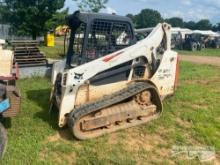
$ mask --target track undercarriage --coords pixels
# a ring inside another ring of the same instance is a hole
[[[118,130],[127,128],[139,125],[155,119],[159,116],[162,111],[162,104],[159,96],[157,91],[153,86],[146,82],[131,82],[124,88],[119,91],[109,95],[105,96],[100,99],[88,103],[78,107],[73,110],[69,115],[68,124],[76,138],[83,140],[100,136],[104,134],[113,132]]]

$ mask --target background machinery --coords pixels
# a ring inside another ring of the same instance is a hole
[[[3,123],[5,118],[10,118],[16,116],[20,109],[20,94],[17,88],[16,87],[16,81],[18,77],[18,67],[16,63],[14,63],[14,58],[12,51],[8,50],[4,50],[3,51],[2,46],[5,42],[6,41],[2,40],[0,42],[0,159],[3,155],[6,147],[7,139],[6,131],[3,125]]]
[[[176,88],[178,68],[178,60],[177,53],[171,50],[171,26],[165,23],[157,25],[148,36],[148,37],[138,42],[136,40],[132,24],[129,18],[122,17],[114,15],[100,14],[92,14],[75,12],[67,18],[68,24],[71,30],[67,54],[67,58],[60,62],[55,63],[53,68],[52,77],[53,87],[51,93],[51,105],[56,105],[59,110],[59,119],[58,123],[61,128],[67,124],[76,138],[83,140],[96,137],[119,130],[146,123],[159,117],[162,111],[162,100],[166,97],[173,94]]]
[[[213,39],[209,41],[209,47],[215,48],[218,49],[220,48],[220,37],[214,37]]]
[[[193,51],[200,50],[204,49],[206,45],[206,40],[203,38],[205,37],[200,34],[194,33],[191,34],[186,34],[185,39],[183,42],[183,49],[185,50],[189,50]]]

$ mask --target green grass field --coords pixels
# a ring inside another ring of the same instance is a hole
[[[54,164],[103,165],[114,164],[118,165],[149,164],[198,164],[199,160],[188,160],[183,157],[171,157],[172,146],[177,145],[182,146],[186,145],[193,146],[211,146],[215,147],[217,159],[213,163],[219,163],[220,159],[220,100],[220,68],[204,65],[199,65],[183,62],[180,66],[180,75],[179,86],[175,95],[164,102],[164,112],[160,118],[150,123],[118,132],[95,139],[84,141],[79,141],[73,138],[69,130],[66,128],[61,129],[57,127],[57,111],[54,111],[50,116],[48,111],[49,107],[50,81],[44,78],[36,78],[19,80],[18,85],[21,90],[22,96],[22,106],[20,114],[15,118],[5,123],[8,128],[8,135],[9,139],[7,151],[4,158],[0,163],[4,165],[49,164]]]
[[[64,56],[64,37],[56,37],[55,40],[55,46],[53,47],[40,46],[40,50],[45,53],[46,57],[49,58],[57,59],[65,57]]]
[[[53,47],[40,46],[40,51],[44,52],[44,54],[45,54],[47,58],[51,58],[56,59],[63,58],[64,56],[64,49],[62,45],[56,45]]]
[[[215,56],[220,57],[220,49],[217,49],[207,48],[205,49],[204,49],[200,51],[194,51],[180,50],[175,50],[181,55],[191,55],[206,56]]]

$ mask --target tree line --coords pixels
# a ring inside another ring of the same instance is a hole
[[[64,10],[60,11],[64,6],[65,0],[4,0],[0,0],[0,24],[10,24],[13,34],[20,35],[31,35],[34,40],[38,36],[44,35],[48,30],[53,29],[59,25],[65,25],[65,17],[68,13],[68,8]],[[211,29],[215,31],[220,31],[220,23],[212,25],[209,20],[205,19],[201,20],[197,22],[190,21],[185,23],[182,18],[175,17],[167,19],[163,19],[161,15],[158,11],[150,9],[143,9],[138,15],[128,14],[127,17],[130,17],[134,23],[135,27],[138,28],[154,27],[158,23],[164,21],[170,23],[174,27],[183,27],[192,29],[207,30]],[[107,0],[74,0],[77,4],[81,11],[86,11],[99,12],[101,9],[106,7]]]
[[[131,18],[136,28],[143,28],[152,27],[156,26],[159,22],[166,22],[172,25],[172,27],[175,27],[188,28],[192,30],[207,30],[220,31],[220,23],[218,23],[215,25],[214,25],[207,19],[202,19],[197,22],[191,21],[185,22],[182,18],[176,17],[174,17],[166,19],[162,18],[161,14],[158,11],[150,9],[143,9],[139,14],[135,15],[131,14],[127,14],[127,17]]]
[[[31,35],[34,40],[38,36],[44,35],[48,30],[53,29],[59,25],[65,25],[65,17],[68,13],[68,8],[62,11],[60,11],[64,6],[65,0],[0,0],[0,24],[10,24],[11,28],[10,30],[13,34],[18,35]],[[76,2],[80,10],[96,12],[100,12],[100,9],[105,8],[105,4],[109,1],[107,0],[72,0]]]

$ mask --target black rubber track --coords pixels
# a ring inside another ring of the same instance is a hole
[[[154,86],[146,82],[134,82],[130,84],[125,88],[121,90],[110,95],[105,96],[102,98],[94,102],[90,102],[72,110],[68,118],[68,125],[71,130],[71,131],[74,131],[72,129],[77,121],[84,116],[91,113],[102,109],[118,103],[122,102],[122,101],[132,97],[141,92],[147,89],[151,91],[153,95],[152,98],[154,99],[153,101],[157,106],[157,110],[161,112],[162,112],[162,104],[160,98],[156,89]],[[75,136],[74,132],[72,132],[73,133]]]

